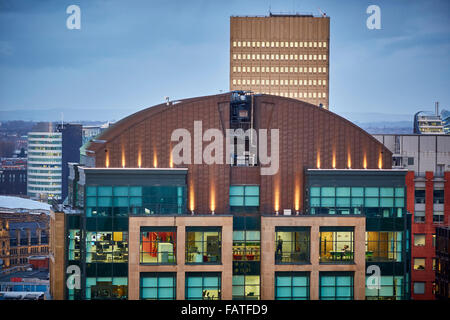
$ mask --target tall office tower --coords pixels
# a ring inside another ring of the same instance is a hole
[[[62,134],[59,132],[53,132],[50,125],[45,131],[28,132],[28,149],[27,194],[34,199],[48,200],[52,199],[61,200],[61,191],[62,143]]]
[[[62,176],[62,180],[61,200],[64,201],[67,196],[68,192],[68,181],[69,171],[68,162],[80,162],[80,149],[82,145],[82,130],[83,128],[81,124],[75,124],[65,123],[57,125],[57,131],[62,133],[62,171],[61,169]]]
[[[264,17],[231,17],[230,22],[230,90],[243,90],[276,95],[298,99],[328,109],[329,105],[329,50],[330,18],[324,15],[319,17],[296,14],[286,15],[271,14]]]
[[[69,174],[68,167],[69,162],[80,162],[80,149],[82,141],[82,124],[60,124],[55,127],[50,123],[40,123],[28,135],[28,181],[27,192],[30,197],[35,199],[64,201],[67,195],[67,178]]]

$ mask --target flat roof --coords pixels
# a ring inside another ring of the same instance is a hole
[[[49,271],[47,270],[35,270],[31,271],[20,271],[14,272],[7,274],[1,274],[0,277],[0,282],[10,282],[11,278],[33,279],[48,280],[49,278]],[[18,282],[19,285],[22,282]]]

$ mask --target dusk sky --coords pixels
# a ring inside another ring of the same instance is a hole
[[[273,13],[312,13],[319,16],[319,8],[330,16],[330,111],[356,119],[371,118],[370,113],[393,114],[383,120],[409,119],[418,110],[434,110],[434,102],[439,101],[442,108],[450,109],[450,1],[362,0],[349,1],[335,0],[293,0],[279,1],[255,0],[205,1],[145,0],[91,0],[87,1],[65,0],[32,1],[16,0],[0,0],[0,112],[14,110],[20,119],[21,110],[57,109],[60,113],[78,109],[79,118],[70,120],[116,120],[147,107],[163,102],[165,96],[175,99],[215,94],[229,90],[229,23],[231,15],[267,15],[270,8]],[[66,29],[66,8],[73,3],[81,7],[81,30]],[[381,8],[381,30],[370,30],[366,27],[367,7],[373,3]],[[93,110],[104,110],[102,117],[89,113]]]

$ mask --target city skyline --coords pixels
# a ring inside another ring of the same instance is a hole
[[[381,1],[374,3],[381,8],[381,30],[369,30],[366,26],[368,2],[348,1],[343,5],[334,1],[280,1],[276,3],[257,1],[215,3],[196,1],[185,3],[173,1],[167,3],[135,1],[132,8],[119,1],[78,1],[81,11],[81,30],[66,29],[66,8],[73,3],[69,1],[48,1],[38,4],[27,1],[0,1],[0,97],[0,114],[4,115],[11,111],[59,110],[56,120],[61,118],[60,112],[70,114],[71,110],[79,110],[84,118],[67,120],[110,120],[117,119],[163,101],[166,95],[172,100],[229,91],[229,31],[230,15],[266,15],[271,12],[320,14],[318,7],[330,17],[330,110],[355,121],[373,118],[370,114],[377,113],[381,115],[393,113],[404,120],[401,115],[411,115],[420,110],[434,111],[434,102],[439,100],[441,109],[448,108],[450,97],[447,89],[449,82],[449,19],[446,15],[450,5],[444,1],[410,2],[406,5],[399,2]],[[92,118],[93,114],[102,115],[106,109],[111,119]]]

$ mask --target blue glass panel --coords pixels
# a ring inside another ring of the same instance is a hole
[[[112,196],[112,187],[110,186],[99,186],[98,189],[98,196]]]
[[[219,278],[217,277],[204,277],[204,286],[207,287],[218,287],[219,285]]]
[[[378,197],[379,195],[379,189],[376,187],[366,187],[365,190],[365,196],[368,197]]]
[[[352,207],[359,207],[364,205],[364,198],[352,198]]]
[[[307,286],[308,284],[308,277],[304,276],[296,276],[294,277],[293,278],[293,286]]]
[[[292,291],[293,291],[292,294],[294,297],[307,297],[308,295],[308,288],[306,287],[294,287]]]
[[[190,299],[202,299],[202,288],[188,288],[187,293],[187,298]]]
[[[188,287],[199,286],[201,287],[202,285],[202,277],[188,277],[187,281],[187,285]]]
[[[277,287],[277,294],[276,292],[277,297],[283,298],[284,297],[290,297],[291,295],[291,287]]]
[[[336,201],[337,201],[336,204],[337,207],[350,207],[350,198],[337,198]]]
[[[394,199],[392,198],[381,198],[380,201],[380,207],[394,207]]]
[[[141,207],[142,205],[142,198],[140,197],[130,197],[129,203],[130,201],[130,206]]]
[[[126,186],[114,186],[113,191],[113,195],[116,196],[128,196],[128,187]]]
[[[322,207],[335,207],[335,198],[322,198]]]
[[[233,195],[239,196],[243,196],[244,194],[244,187],[242,186],[230,186],[230,196]]]
[[[244,231],[233,231],[233,240],[237,241],[241,241],[245,240],[245,238]]]
[[[334,197],[335,195],[335,188],[333,187],[322,187],[322,192],[321,196],[324,197]]]
[[[142,187],[138,186],[130,186],[129,189],[129,195],[132,196],[142,196]]]
[[[244,204],[244,197],[240,197],[234,196],[232,197],[230,197],[230,206],[243,206]]]
[[[86,200],[86,206],[89,207],[96,207],[97,205],[97,198],[95,197],[87,197]]]
[[[351,190],[352,197],[363,197],[364,195],[364,189],[361,187],[352,187]]]
[[[310,202],[312,207],[320,207],[320,198],[311,198],[311,201]]]
[[[145,299],[156,299],[157,297],[157,289],[155,288],[143,288],[142,291],[142,298]]]
[[[320,197],[320,187],[311,187],[310,190],[310,195],[313,197]]]
[[[366,198],[365,201],[365,206],[368,207],[379,207],[379,203],[378,198]]]
[[[383,197],[393,197],[394,195],[394,188],[388,187],[384,187],[380,188],[380,196]]]
[[[335,293],[335,287],[321,287],[321,296],[326,298],[327,297],[334,297]]]
[[[291,286],[291,277],[289,276],[278,276],[277,279],[277,286]]]
[[[339,287],[340,286],[346,285],[347,286],[351,285],[351,277],[349,276],[340,276],[336,277],[336,283]]]
[[[259,206],[259,197],[245,197],[245,203],[244,201],[245,206]]]
[[[172,277],[160,277],[159,280],[159,287],[173,287],[174,285],[174,278]]]
[[[115,197],[114,200],[114,207],[127,207],[129,206],[129,202],[128,197]]]
[[[157,278],[155,277],[143,277],[145,278],[141,278],[141,286],[144,287],[157,287]]]
[[[232,284],[235,285],[244,285],[245,280],[245,276],[239,275],[237,276],[233,276],[232,279]]]
[[[245,186],[245,193],[246,197],[247,195],[254,196],[259,196],[259,186]]]
[[[395,201],[395,207],[399,207],[403,208],[404,206],[404,198],[396,198]]]
[[[97,194],[97,187],[95,186],[87,186],[86,189],[86,196],[96,196]]]
[[[400,187],[396,188],[395,189],[395,196],[398,197],[404,197],[404,188]]]
[[[98,200],[98,206],[101,207],[111,207],[112,205],[112,198],[110,197],[99,197]]]
[[[348,187],[339,187],[337,188],[336,189],[336,196],[339,197],[350,197],[350,188]]]
[[[174,289],[172,288],[159,288],[159,298],[162,299],[173,299],[174,297]]]
[[[333,276],[322,276],[321,279],[321,285],[324,286],[334,286],[335,284],[335,277]]]

